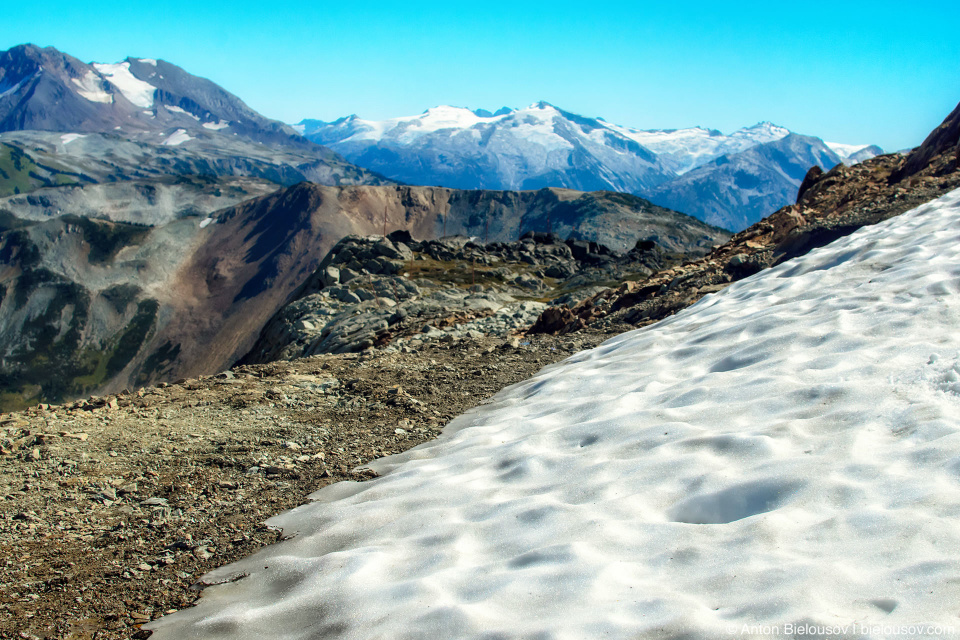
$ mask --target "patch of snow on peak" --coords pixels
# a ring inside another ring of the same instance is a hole
[[[155,638],[317,638],[319,623],[343,638],[592,638],[729,637],[745,627],[853,626],[856,638],[891,638],[890,629],[957,624],[960,492],[960,288],[960,189],[938,200],[748,278],[657,324],[621,335],[545,369],[451,422],[437,440],[369,465],[380,477],[364,482],[340,482],[315,492],[310,503],[269,520],[287,539],[203,577],[208,586],[198,604],[149,624]],[[749,637],[774,637],[779,632],[747,631]]]
[[[875,145],[854,145],[831,142],[823,142],[827,147],[839,156],[844,164],[848,165],[852,165],[877,156],[884,151]]]
[[[177,106],[164,105],[164,108],[171,112],[180,114],[188,116],[192,118],[197,121],[201,120],[199,117]]]
[[[302,124],[293,124],[295,125],[290,125],[292,129],[293,129],[298,133],[301,135],[304,135],[306,127],[306,125]]]
[[[155,59],[139,59],[140,62],[146,64],[156,67],[157,65],[157,60]]]
[[[68,133],[61,136],[61,140],[62,144],[66,145],[76,140],[86,137],[86,134],[72,133]]]
[[[169,146],[177,146],[194,138],[187,134],[186,130],[182,129],[178,129],[165,140],[162,144]]]
[[[211,122],[203,123],[203,127],[210,130],[220,130],[226,128],[230,126],[230,121],[222,121],[218,120],[217,122]]]
[[[117,88],[126,99],[136,106],[143,108],[151,108],[154,103],[154,96],[156,89],[153,85],[138,79],[131,73],[129,61],[115,64],[96,64],[92,65],[112,84]]]
[[[8,95],[16,92],[24,85],[42,72],[42,66],[38,71],[15,84],[10,84],[6,81],[0,81],[0,99]]]
[[[762,144],[779,140],[785,137],[791,133],[788,129],[765,121],[749,127],[745,127],[734,132],[729,136],[732,138],[740,138],[748,140],[755,144]]]
[[[104,90],[101,84],[102,79],[93,72],[88,70],[85,74],[82,79],[71,78],[72,83],[77,87],[76,92],[82,97],[92,102],[107,104],[112,104],[114,99],[112,95]]]

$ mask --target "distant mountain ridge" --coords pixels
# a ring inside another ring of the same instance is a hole
[[[681,211],[699,211],[697,217],[711,224],[729,229],[743,229],[780,208],[783,202],[795,201],[800,186],[808,170],[814,165],[828,169],[841,163],[843,159],[818,138],[791,133],[777,140],[757,145],[736,153],[720,156],[659,187],[648,194],[649,199],[659,205]]]
[[[183,129],[178,138],[214,131],[241,136],[258,142],[303,145],[307,142],[288,125],[266,118],[250,108],[238,98],[209,80],[191,75],[179,67],[162,60],[129,58],[116,64],[85,63],[52,47],[42,48],[27,43],[0,53],[0,131],[33,130],[102,133],[117,131],[134,136],[150,133],[169,135],[169,129]]]
[[[420,116],[373,122],[352,116],[329,123],[305,121],[296,126],[310,140],[335,149],[353,162],[403,182],[470,189],[475,188],[526,190],[548,187],[636,192],[652,188],[672,178],[675,173],[660,161],[654,153],[599,121],[563,111],[544,101],[523,109],[498,111],[488,116],[467,109],[443,106],[430,109]]]
[[[692,182],[700,185],[728,181],[723,171],[710,178],[712,163],[720,157],[748,172],[754,166],[755,154],[738,160],[735,156],[764,145],[773,145],[793,134],[788,129],[765,121],[726,135],[717,130],[700,127],[669,130],[640,130],[609,123],[600,118],[586,118],[541,101],[523,109],[502,108],[495,112],[444,106],[432,108],[419,115],[377,121],[365,120],[353,115],[330,122],[304,120],[293,127],[307,138],[340,152],[352,162],[406,183],[439,185],[458,188],[525,189],[547,186],[628,192],[655,199],[675,185],[686,192]],[[689,208],[680,210],[713,224],[736,224],[739,230],[794,199],[800,182],[785,174],[760,170],[755,174],[757,195],[748,206],[724,195],[703,203],[695,197],[680,197]],[[809,136],[801,136],[779,152],[796,155],[780,164],[789,165],[815,158],[827,169],[839,162],[854,163],[883,152],[878,146],[828,143]],[[684,175],[702,168],[696,180],[684,180]],[[767,153],[776,155],[776,145]]]
[[[308,180],[324,184],[383,184],[391,182],[351,164],[334,152],[307,140],[289,126],[261,115],[225,89],[163,60],[130,58],[113,64],[85,63],[54,48],[25,44],[0,53],[0,196],[51,186],[163,178],[182,175],[247,176],[266,179],[285,186]]]

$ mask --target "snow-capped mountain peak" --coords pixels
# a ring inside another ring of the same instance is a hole
[[[740,138],[748,140],[756,144],[760,144],[775,141],[783,138],[792,133],[787,129],[768,121],[764,121],[748,127],[745,127],[733,132],[730,136],[732,138]]]
[[[658,184],[674,176],[648,149],[598,121],[566,112],[545,101],[540,101],[520,109],[502,108],[495,113],[452,106],[435,106],[418,115],[375,121],[353,117],[329,123],[306,119],[297,127],[308,139],[334,148],[344,155],[363,156],[362,162],[375,170],[389,172],[401,181],[464,188],[528,189],[553,186],[590,190],[635,191]]]
[[[834,150],[813,137],[802,136],[781,145],[789,157],[782,158],[785,168],[773,174],[764,172],[757,163],[766,153],[742,159],[739,155],[766,145],[775,145],[791,136],[789,129],[766,120],[727,134],[701,126],[678,129],[641,130],[571,113],[543,100],[515,110],[502,109],[494,113],[485,110],[446,106],[431,107],[421,114],[378,121],[366,120],[353,116],[330,123],[305,119],[297,128],[309,139],[332,148],[358,164],[404,182],[460,188],[525,189],[547,186],[595,190],[627,191],[645,197],[659,195],[692,170],[707,167],[689,182],[698,185],[697,193],[683,200],[689,214],[716,222],[743,224],[745,203],[715,202],[709,211],[700,206],[714,182],[712,163],[731,164],[724,171],[732,174],[715,180],[727,184],[736,178],[738,192],[748,193],[757,200],[748,217],[766,214],[791,201],[807,169],[815,163],[827,168],[839,161],[856,162],[881,150],[856,146]]]

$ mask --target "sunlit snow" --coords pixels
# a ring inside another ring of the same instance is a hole
[[[171,112],[180,114],[188,116],[198,121],[201,119],[199,117],[177,106],[165,105],[164,106],[165,109]]]
[[[137,107],[146,108],[152,108],[154,101],[154,95],[156,88],[152,85],[136,78],[130,71],[129,61],[115,64],[97,64],[93,65],[110,83],[117,87],[126,99]]]
[[[205,576],[208,582],[242,579],[206,589],[198,605],[153,623],[157,638],[555,638],[772,637],[755,626],[855,626],[854,638],[883,638],[891,625],[960,625],[960,300],[960,189],[936,201],[738,283],[655,325],[618,336],[499,393],[492,401],[454,420],[439,439],[372,465],[382,477],[365,483],[341,482],[317,492],[316,501],[270,520],[292,538]]]
[[[62,144],[66,145],[76,140],[86,137],[85,134],[73,133],[68,133],[60,136]]]
[[[101,84],[102,79],[93,72],[88,70],[85,74],[82,79],[71,78],[72,83],[77,87],[76,92],[82,97],[89,101],[94,102],[109,104],[113,103],[113,96],[102,88]]]
[[[217,122],[211,122],[203,123],[203,127],[207,129],[214,130],[220,130],[226,128],[230,126],[230,121],[222,121],[218,120]]]
[[[177,146],[192,139],[184,129],[178,129],[165,140],[162,144],[169,146]]]

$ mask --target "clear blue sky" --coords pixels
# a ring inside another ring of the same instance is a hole
[[[960,2],[653,2],[402,2],[372,2],[175,0],[145,3],[111,0],[94,3],[49,0],[39,3],[10,3],[0,21],[0,50],[25,42],[56,47],[85,61],[114,62],[129,56],[162,58],[219,83],[265,115],[292,123],[306,117],[328,120],[353,113],[372,119],[415,114],[439,103],[493,109],[545,100],[567,110],[638,128],[673,128],[700,125],[727,131],[766,120],[834,142],[877,143],[889,151],[916,145],[960,100]]]

